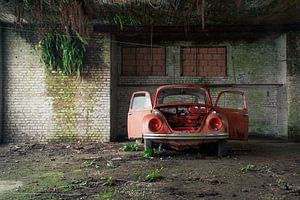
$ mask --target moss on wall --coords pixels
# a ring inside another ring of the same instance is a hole
[[[268,77],[267,79],[269,83],[277,82],[278,77],[277,71],[279,71],[278,66],[278,60],[276,56],[276,50],[273,42],[264,41],[260,45],[259,43],[243,44],[237,45],[233,47],[233,52],[232,57],[236,75],[239,76],[243,75],[243,77],[240,77],[240,81],[244,83],[246,82],[251,83],[266,83],[266,74]]]
[[[77,139],[76,122],[77,122],[76,117],[76,96],[78,89],[79,81],[77,77],[71,76],[65,76],[58,73],[52,73],[47,70],[46,76],[46,80],[48,95],[53,98],[53,109],[56,126],[56,131],[54,137],[54,139],[69,141],[73,141]]]
[[[109,141],[110,131],[110,48],[110,40],[108,36],[104,34],[102,35],[98,34],[97,39],[94,38],[89,41],[89,46],[85,63],[85,68],[80,77],[74,76],[64,76],[63,74],[49,71],[46,72],[47,96],[51,97],[52,102],[53,128],[53,134],[50,140],[58,140],[75,141],[79,140],[84,141]]]

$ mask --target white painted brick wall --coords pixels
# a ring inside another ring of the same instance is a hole
[[[87,59],[85,63],[85,69],[81,77],[70,76],[72,77],[63,76],[58,73],[51,73],[39,62],[40,58],[40,52],[34,50],[33,46],[38,40],[35,33],[29,32],[22,36],[9,29],[5,29],[5,50],[4,55],[6,62],[7,71],[6,76],[5,101],[5,142],[34,141],[65,140],[77,141],[76,140],[101,141],[106,142],[110,140],[110,36],[107,34],[94,34],[89,41],[93,51],[87,52]]]

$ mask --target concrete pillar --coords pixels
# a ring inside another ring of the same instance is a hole
[[[118,86],[117,88],[118,80],[118,61],[119,63],[118,56],[118,46],[114,35],[111,35],[111,42],[110,46],[111,50],[110,49],[111,55],[111,84],[110,82],[111,89],[110,87],[111,93],[110,92],[111,100],[111,107],[110,114],[111,112],[110,123],[111,130],[110,137],[110,141],[116,141],[121,138],[120,137],[117,127],[118,119]]]
[[[3,25],[4,24],[0,23],[0,143],[3,143],[4,138],[3,127],[4,122],[3,121],[4,116],[3,112],[3,108],[4,90],[3,86],[4,80],[4,62],[3,58],[4,50],[4,42],[3,29]]]
[[[288,102],[287,100],[288,106],[288,134],[289,140],[294,141],[300,141],[300,32],[291,32],[287,34],[287,90]]]
[[[287,90],[287,50],[287,38],[286,34],[283,34],[275,40],[276,47],[277,53],[277,58],[279,67],[278,68],[278,83],[283,84],[277,88],[277,119],[278,133],[277,137],[283,138],[286,139],[288,138],[288,131],[287,129],[288,119]]]

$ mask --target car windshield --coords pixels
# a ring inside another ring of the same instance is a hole
[[[208,104],[208,99],[204,89],[200,88],[166,88],[160,90],[157,95],[157,103],[158,105],[165,104],[187,103],[200,104]]]

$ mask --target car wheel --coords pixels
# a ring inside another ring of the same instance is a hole
[[[153,149],[153,145],[151,140],[147,139],[144,139],[144,150],[146,151],[150,149],[152,150]]]
[[[227,140],[220,140],[219,142],[218,140],[217,147],[217,156],[219,157],[223,157],[228,155],[228,144]]]

